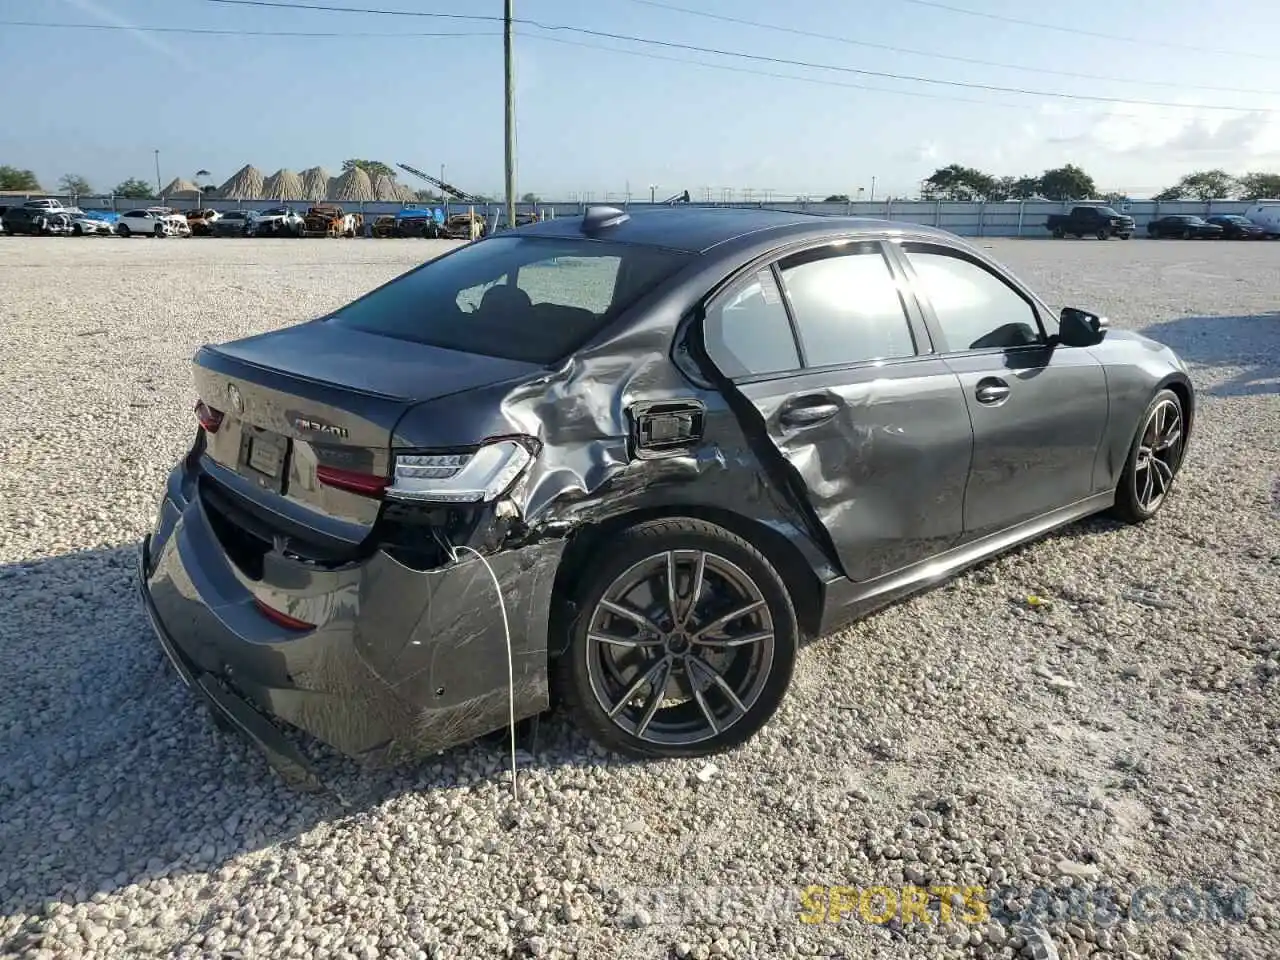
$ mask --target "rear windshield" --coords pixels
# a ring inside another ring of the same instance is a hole
[[[568,355],[629,305],[687,263],[691,255],[656,248],[586,240],[510,236],[483,240],[414,270],[338,310],[327,320],[341,326],[460,351],[548,365]]]

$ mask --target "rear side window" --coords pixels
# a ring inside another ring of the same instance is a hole
[[[902,248],[917,276],[920,289],[930,302],[949,350],[955,351],[1025,346],[1040,342],[1040,327],[1033,307],[1019,292],[983,266],[939,248],[905,243]]]
[[[782,279],[792,307],[807,366],[812,367],[915,356],[916,349],[899,289],[878,243],[859,243],[822,248],[789,257],[780,264]]]
[[[475,243],[411,271],[333,313],[328,322],[381,335],[466,352],[546,365],[564,358],[643,295],[687,265],[692,255],[652,247],[579,239],[503,236]]]
[[[784,304],[772,270],[764,268],[737,283],[722,295],[708,308],[704,322],[704,339],[708,355],[722,373],[730,379],[779,373],[796,369],[801,366],[795,341]]]

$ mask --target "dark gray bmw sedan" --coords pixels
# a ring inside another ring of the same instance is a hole
[[[287,774],[304,765],[280,726],[288,723],[354,757],[391,762],[439,750],[545,711],[555,697],[586,732],[611,749],[637,756],[697,756],[747,741],[774,714],[787,689],[800,643],[1015,544],[1103,509],[1133,523],[1153,517],[1169,493],[1193,424],[1194,396],[1184,363],[1169,349],[1077,308],[1053,313],[1018,279],[956,236],[915,225],[765,211],[685,208],[633,213],[593,207],[583,217],[543,222],[465,245],[314,321],[198,351],[193,361],[199,425],[190,451],[170,474],[155,527],[139,552],[144,602],[166,655],[221,722],[251,736]]]

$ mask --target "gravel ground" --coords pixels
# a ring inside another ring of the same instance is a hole
[[[556,718],[544,724],[523,759],[520,806],[512,807],[501,746],[482,742],[401,771],[367,772],[325,753],[322,771],[337,795],[298,795],[282,787],[257,754],[217,732],[162,659],[134,596],[134,545],[151,525],[164,476],[193,434],[188,359],[196,347],[317,315],[445,247],[436,242],[0,240],[0,726],[0,956],[670,957],[1280,957],[1280,912],[1272,869],[1280,851],[1276,588],[1280,565],[1280,244],[988,241],[991,250],[1054,300],[1090,307],[1175,345],[1193,365],[1202,405],[1188,463],[1161,517],[1138,530],[1090,520],[805,649],[787,704],[753,744],[710,765],[687,762],[626,763],[600,753]],[[907,885],[1007,888],[1027,918],[872,924],[860,921],[855,888]],[[1247,889],[1244,919],[1212,918],[1206,883],[1226,897]],[[1108,888],[1091,919],[1071,905]],[[700,895],[680,905],[656,895],[676,888]],[[810,923],[833,901],[844,922]]]

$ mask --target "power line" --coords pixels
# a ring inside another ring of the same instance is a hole
[[[992,67],[1030,73],[1100,81],[1215,92],[1253,94],[1280,97],[1280,91],[1188,84],[1175,81],[1148,80],[1060,70],[1044,67],[1034,67],[902,47],[813,31],[689,8],[654,0],[629,0],[641,5],[716,21],[810,38],[819,39],[888,52],[918,56],[980,66]]]
[[[824,86],[917,97],[928,99],[1026,110],[1025,105],[998,101],[959,97],[916,90],[895,89],[815,77],[805,77],[725,64],[707,62],[663,55],[645,51],[622,49],[598,44],[558,37],[527,33],[522,35],[525,39],[529,39],[667,62],[750,75],[809,83]]]
[[[1194,104],[1059,92],[894,73],[755,54],[573,26],[545,23],[529,18],[513,18],[513,22],[543,30],[570,33],[773,64],[839,72],[879,78],[1012,94],[1091,102],[1146,106],[1169,107],[1174,109],[1269,114],[1280,112],[1275,108],[1243,107],[1209,104]],[[404,17],[462,19],[491,22],[502,18],[487,15],[440,13],[432,11],[412,11],[305,3],[287,3],[282,0],[203,0],[203,2],[229,5]]]
[[[0,26],[97,30],[187,35],[301,38],[310,39],[342,39],[365,38],[386,39],[409,38],[492,37],[503,35],[499,31],[413,32],[324,32],[226,29],[208,28],[154,27],[95,23],[59,23],[0,20]]]
[[[811,76],[801,76],[721,63],[715,63],[540,34],[524,33],[523,38],[659,61],[741,74],[806,83],[820,86],[1009,109],[1025,110],[1025,104],[963,97],[911,89],[899,89]],[[54,23],[0,20],[0,26],[21,26],[37,28],[124,31],[150,33],[237,36],[256,38],[361,39],[393,39],[475,37],[501,37],[502,31],[433,32],[321,32],[161,27],[91,23]],[[1136,117],[1136,114],[1112,113],[1113,117]],[[1173,116],[1167,114],[1145,114],[1141,116]]]
[[[1278,57],[1238,50],[1231,50],[1126,36],[1029,20],[965,8],[933,0],[897,0],[902,2],[968,16],[1075,35],[1145,46],[1153,46],[1226,56],[1241,57],[1270,61],[1280,60]]]
[[[520,36],[528,39],[672,63],[775,79],[788,80],[828,87],[849,89],[934,100],[1025,111],[1025,104],[994,100],[984,100],[909,89],[897,89],[816,77],[800,76],[750,68],[663,55],[646,51],[625,49],[559,37],[525,33]],[[1177,116],[1168,112],[1139,114],[1115,112],[1107,115],[1113,118],[1131,118],[1135,119],[1170,118]]]
[[[505,18],[495,15],[463,14],[423,11],[392,10],[341,6],[331,6],[308,3],[281,2],[281,0],[202,0],[205,2],[239,6],[348,13],[355,13],[375,15],[482,21],[502,23]]]

